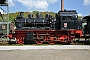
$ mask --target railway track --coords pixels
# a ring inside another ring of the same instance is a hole
[[[54,45],[90,45],[90,40],[87,40],[86,42],[84,38],[77,39],[77,38],[74,40],[73,43],[70,44],[61,44],[61,43],[56,43],[56,44],[54,44]],[[2,46],[2,45],[6,45],[7,47],[8,45],[16,45],[17,46],[17,45],[39,45],[34,43],[34,44],[17,44],[15,42],[13,42],[10,44],[8,42],[10,40],[8,38],[0,38],[0,44]],[[41,45],[51,45],[47,43],[41,44]],[[53,44],[52,45],[53,45]]]
[[[57,43],[53,45],[90,45],[90,41],[85,41],[87,42],[83,41],[74,41],[73,43],[69,44],[63,44]],[[13,45],[17,46],[21,45],[19,46],[24,45],[37,45],[38,47],[39,44],[35,44],[36,43],[32,44],[17,44],[14,42],[12,42],[12,44],[7,43],[9,42],[0,42],[0,46],[4,46],[2,45],[9,46],[9,45],[13,46]],[[47,45],[51,45],[47,43],[43,43],[45,44],[40,44],[40,45],[40,46]]]

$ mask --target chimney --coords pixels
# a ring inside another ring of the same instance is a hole
[[[64,0],[61,0],[61,11],[64,11]]]
[[[20,11],[19,16],[23,17],[24,13],[25,12],[21,12]]]

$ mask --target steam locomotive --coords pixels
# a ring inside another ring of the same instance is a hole
[[[15,33],[10,33],[10,40],[11,42],[13,38],[16,42],[16,43],[20,44],[29,43],[33,43],[42,44],[46,42],[50,44],[54,44],[58,42],[58,43],[67,44],[72,43],[75,39],[76,38],[81,38],[79,37],[83,36],[82,29],[82,21],[80,20],[78,20],[78,12],[77,14],[76,10],[63,10],[65,11],[60,11],[57,13],[56,13],[55,17],[53,17],[49,14],[46,14],[44,18],[43,18],[41,14],[39,13],[36,14],[36,17],[32,17],[34,16],[31,14],[28,15],[28,18],[24,18],[23,15],[25,13],[21,12],[19,13],[21,14],[17,15],[18,16],[14,19],[16,28],[15,30]]]

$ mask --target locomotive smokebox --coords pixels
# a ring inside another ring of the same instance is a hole
[[[61,11],[64,11],[64,0],[61,0]]]

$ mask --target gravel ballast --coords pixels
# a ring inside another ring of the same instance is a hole
[[[78,50],[74,50],[72,49],[73,50],[68,49],[70,50],[66,49],[61,49],[63,50],[59,49],[36,49],[38,50],[35,49],[31,50],[33,49],[29,50],[6,50],[0,51],[0,60],[90,60],[90,50],[80,50],[82,49]]]
[[[88,45],[51,45],[47,46],[0,46],[0,60],[90,60],[90,46]]]

